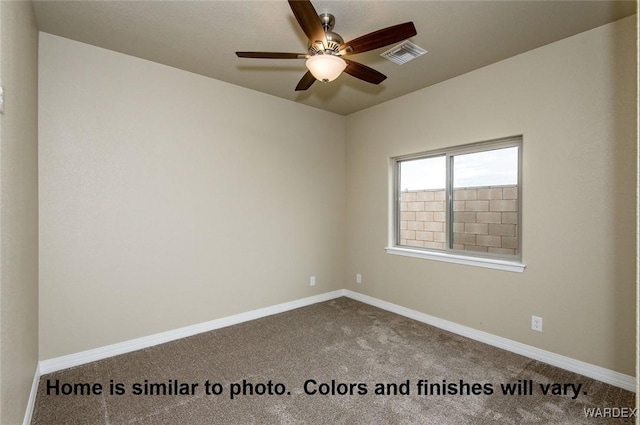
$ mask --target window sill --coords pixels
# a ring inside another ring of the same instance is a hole
[[[488,268],[507,271],[522,273],[526,266],[520,262],[469,256],[442,252],[427,251],[402,247],[386,247],[385,249],[388,254],[398,255],[460,264],[478,267]]]

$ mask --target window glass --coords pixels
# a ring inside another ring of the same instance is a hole
[[[453,249],[507,255],[518,255],[518,147],[506,148],[452,156],[453,168],[453,224]]]
[[[399,164],[399,177],[401,190],[400,201],[399,244],[405,246],[438,249],[445,249],[446,237],[446,212],[445,200],[446,178],[446,156],[438,156],[404,161]]]
[[[406,247],[455,252],[492,257],[512,257],[520,255],[520,195],[519,171],[521,138],[470,145],[395,160],[396,171],[395,245]]]

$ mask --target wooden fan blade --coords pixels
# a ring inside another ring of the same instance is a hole
[[[269,52],[236,52],[236,55],[241,58],[252,58],[275,59],[303,59],[307,57],[307,54],[293,53]]]
[[[387,78],[385,75],[369,67],[354,61],[344,59],[347,64],[347,66],[344,71],[350,75],[367,82],[374,84],[379,84]]]
[[[289,0],[289,4],[300,26],[311,43],[314,44],[320,41],[325,47],[327,44],[326,37],[322,23],[315,9],[309,0]]]
[[[405,40],[418,34],[412,21],[379,30],[357,38],[351,41],[347,42],[340,46],[340,50],[343,56],[346,55],[361,53],[372,50]]]
[[[307,71],[307,72],[301,79],[295,89],[295,91],[302,91],[306,90],[311,87],[311,86],[316,80],[314,76],[312,75],[310,71]]]

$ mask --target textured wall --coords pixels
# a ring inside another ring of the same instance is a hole
[[[635,375],[636,271],[636,184],[636,15],[531,51],[349,116],[347,123],[347,242],[349,288],[393,303],[529,345],[631,375]],[[386,254],[384,248],[389,242],[391,185],[390,158],[518,135],[522,135],[522,260],[527,266],[522,274]],[[543,316],[545,327],[543,334],[531,330],[531,315]],[[362,273],[363,284],[355,284],[355,273]]]
[[[38,35],[31,2],[10,2],[0,1],[0,79],[4,88],[5,112],[0,117],[0,354],[0,424],[17,424],[22,423],[38,359],[38,183],[37,160],[38,151],[37,126],[37,81]]]
[[[335,290],[344,287],[345,177],[344,117],[140,59],[41,33],[40,44],[40,336],[40,358],[48,359]],[[330,136],[312,130],[318,122],[336,131]],[[316,276],[316,287],[308,286],[311,275]]]

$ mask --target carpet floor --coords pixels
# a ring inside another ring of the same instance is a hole
[[[605,408],[616,408],[608,416],[632,416],[636,405],[634,393],[454,334],[347,298],[340,298],[45,375],[40,379],[32,425],[99,424],[346,424],[618,424],[635,423],[635,417],[607,418]]]

